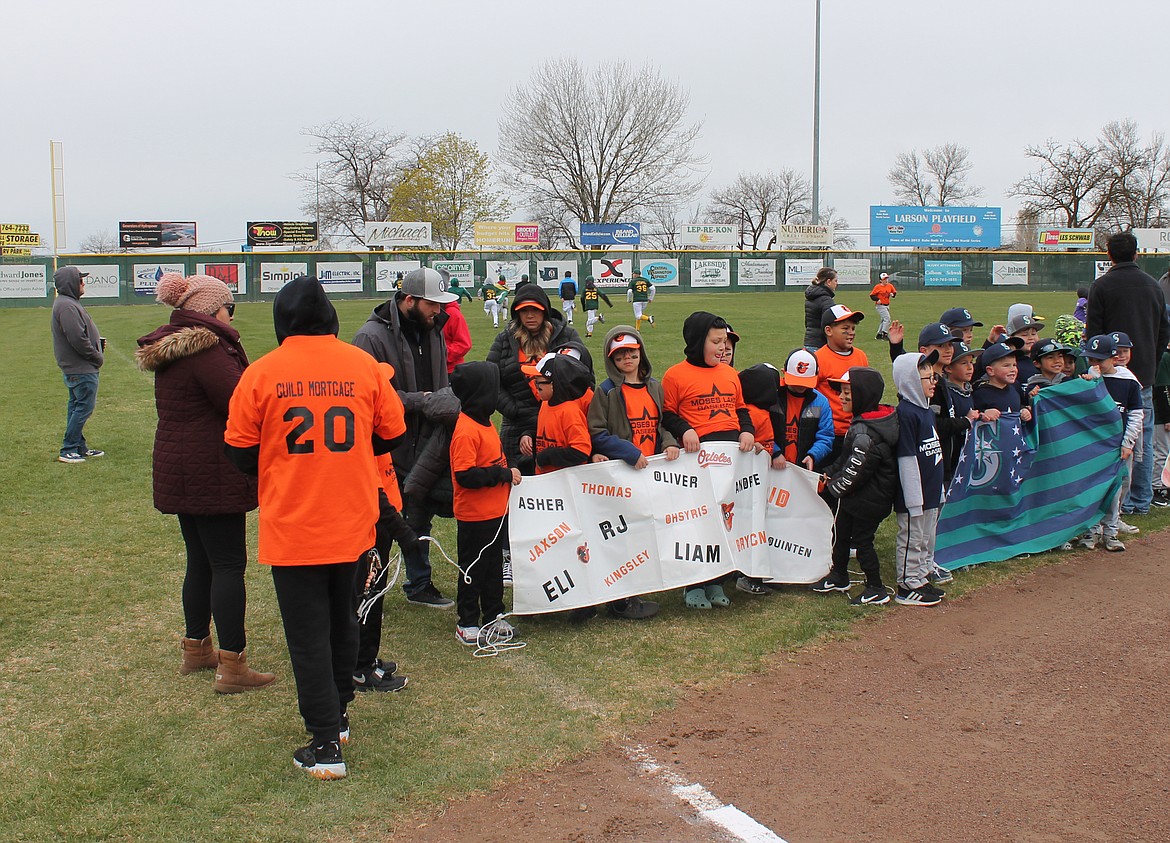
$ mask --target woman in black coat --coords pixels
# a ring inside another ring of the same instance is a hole
[[[230,325],[235,308],[231,291],[223,282],[209,276],[168,274],[159,279],[156,299],[175,308],[168,323],[139,339],[136,360],[141,369],[155,373],[155,395],[158,420],[153,455],[154,506],[162,513],[177,514],[188,557],[182,593],[186,630],[182,643],[182,675],[209,668],[216,669],[215,692],[234,693],[269,685],[276,676],[247,668],[245,627],[246,513],[258,507],[256,481],[238,470],[224,455],[224,438],[230,398],[248,362],[237,331]],[[210,631],[212,617],[219,637],[220,649],[213,647]]]
[[[525,475],[534,473],[533,453],[531,439],[523,435],[535,430],[540,403],[532,389],[528,378],[521,370],[521,365],[533,365],[552,349],[560,347],[571,341],[580,342],[580,337],[573,327],[566,324],[561,312],[553,309],[546,291],[534,283],[517,288],[510,306],[511,320],[496,337],[486,359],[500,367],[500,393],[497,407],[503,417],[501,436],[503,451],[509,466],[519,468]]]
[[[837,273],[831,268],[823,267],[817,273],[813,281],[805,290],[805,347],[813,351],[826,344],[826,340],[822,322],[822,315],[835,304],[834,297],[838,282]]]

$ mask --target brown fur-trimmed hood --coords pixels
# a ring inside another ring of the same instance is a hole
[[[181,328],[137,349],[135,359],[137,366],[144,371],[155,372],[181,359],[191,357],[211,349],[218,345],[220,338],[208,328],[198,326]]]

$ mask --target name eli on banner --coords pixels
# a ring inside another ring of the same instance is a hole
[[[535,614],[584,607],[634,595],[683,587],[737,571],[772,582],[811,583],[828,574],[831,554],[832,512],[817,493],[819,475],[795,466],[774,470],[767,454],[742,453],[731,443],[705,443],[696,454],[683,453],[675,462],[653,456],[648,467],[639,471],[619,460],[595,463],[525,479],[510,491],[509,536],[512,557],[514,611],[518,614]]]

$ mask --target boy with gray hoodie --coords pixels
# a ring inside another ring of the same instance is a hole
[[[52,309],[51,328],[54,354],[68,390],[67,423],[58,461],[70,464],[84,463],[86,458],[104,456],[103,451],[89,447],[83,433],[85,424],[95,409],[99,380],[99,371],[104,362],[104,343],[93,320],[79,300],[85,293],[85,279],[88,275],[74,266],[64,266],[54,272],[54,281],[57,292]]]
[[[944,471],[942,449],[930,403],[936,384],[933,366],[937,358],[937,351],[930,354],[904,354],[893,362],[893,377],[898,395],[899,440],[896,450],[900,483],[894,506],[897,518],[896,567],[898,586],[894,601],[902,605],[919,606],[938,605],[945,593],[930,582],[929,575],[933,569],[937,519],[942,504]]]

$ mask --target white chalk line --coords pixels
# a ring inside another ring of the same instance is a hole
[[[694,808],[701,817],[718,826],[736,839],[751,843],[788,843],[770,829],[733,805],[724,804],[701,784],[687,782],[675,772],[660,765],[642,744],[625,747],[626,755],[646,773],[660,777],[665,781],[674,795]]]

